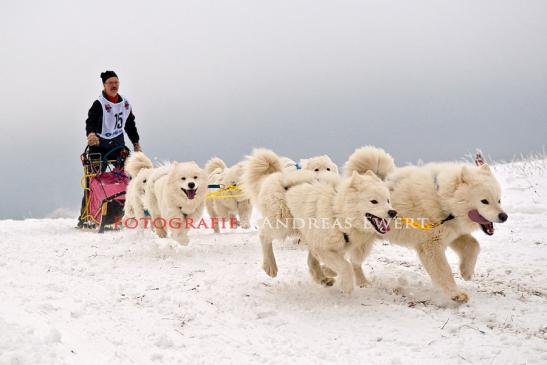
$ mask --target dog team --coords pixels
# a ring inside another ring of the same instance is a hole
[[[170,236],[183,245],[189,244],[188,231],[192,226],[186,223],[199,221],[205,208],[212,219],[214,232],[220,232],[219,221],[227,220],[244,229],[250,228],[251,208],[256,208],[262,214],[258,224],[264,271],[271,277],[277,276],[278,268],[272,244],[274,240],[297,239],[308,247],[308,269],[315,282],[330,287],[338,280],[341,290],[349,295],[355,286],[363,287],[369,284],[361,266],[377,240],[385,240],[414,249],[433,283],[455,302],[466,303],[469,295],[457,285],[445,254],[448,246],[459,255],[461,277],[471,281],[480,249],[479,242],[470,234],[480,228],[487,235],[494,235],[494,223],[504,223],[508,217],[501,206],[501,191],[499,183],[487,163],[477,166],[465,163],[433,163],[420,166],[396,167],[393,158],[381,148],[367,146],[356,149],[346,162],[341,176],[335,163],[326,155],[301,160],[299,164],[268,149],[256,149],[246,160],[229,167],[219,158],[212,158],[202,170],[195,162],[173,162],[154,167],[152,161],[141,152],[135,152],[126,160],[125,169],[131,178],[127,191],[124,219],[143,219],[148,212],[152,221],[159,219],[187,222],[179,225],[154,225],[153,229],[159,237]]]

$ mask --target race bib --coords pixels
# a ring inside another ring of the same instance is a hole
[[[120,95],[122,101],[118,103],[113,103],[107,100],[102,94],[98,99],[102,106],[103,111],[102,126],[102,131],[97,135],[104,139],[112,139],[123,133],[126,121],[131,112],[131,105],[126,99],[126,98]]]

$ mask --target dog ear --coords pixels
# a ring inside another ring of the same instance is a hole
[[[349,185],[350,189],[354,190],[358,190],[357,189],[359,185],[361,176],[355,171],[354,170],[350,178],[350,182]]]
[[[367,176],[368,176],[375,179],[379,181],[383,181],[374,173],[375,172],[371,170],[367,170],[364,175]]]
[[[464,165],[461,170],[460,175],[460,183],[470,183],[472,178],[470,168],[466,165]]]

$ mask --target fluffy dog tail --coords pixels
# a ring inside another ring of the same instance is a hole
[[[368,170],[370,170],[383,180],[384,180],[389,173],[395,169],[395,164],[391,155],[387,153],[382,149],[371,146],[366,146],[356,149],[354,152],[349,158],[344,167],[344,175],[348,177],[351,176],[354,171],[360,174],[364,174]]]
[[[140,170],[144,168],[152,168],[153,164],[151,160],[142,152],[133,152],[128,158],[125,163],[125,170],[132,178],[136,177]]]
[[[281,163],[279,158],[273,151],[266,149],[255,149],[252,155],[248,157],[242,178],[243,186],[246,195],[254,201],[257,199],[264,178],[271,174],[282,171]]]
[[[226,169],[226,165],[223,160],[217,157],[214,157],[208,161],[205,166],[205,168],[207,175],[211,175],[213,172],[220,173]]]

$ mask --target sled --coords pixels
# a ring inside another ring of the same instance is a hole
[[[124,170],[124,164],[125,160],[129,154],[129,150],[125,146],[117,147],[111,150],[103,156],[99,153],[89,153],[89,147],[88,145],[80,157],[82,163],[84,175],[81,179],[81,185],[84,190],[84,199],[81,211],[80,219],[84,229],[95,230],[102,234],[105,230],[116,229],[116,224],[122,220],[125,201],[125,195],[129,179]],[[121,148],[122,150],[116,159],[109,159],[113,152]]]

